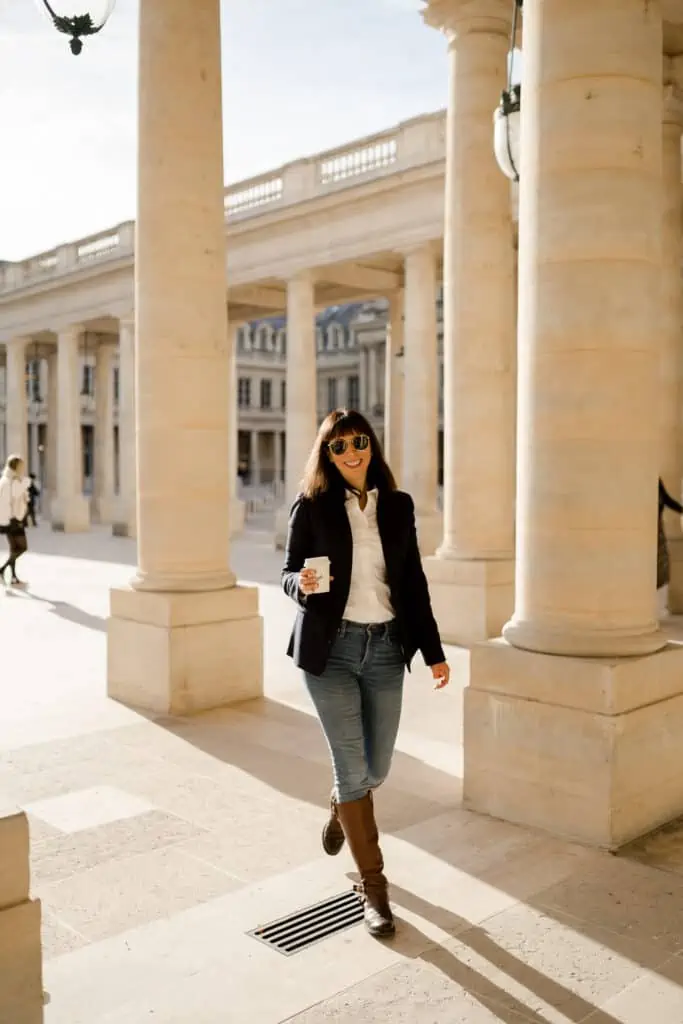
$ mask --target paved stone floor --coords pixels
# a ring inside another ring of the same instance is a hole
[[[31,819],[34,891],[44,906],[46,1024],[271,1024],[363,1021],[462,1024],[679,1024],[683,1019],[683,833],[672,827],[616,859],[468,813],[460,809],[461,707],[468,654],[451,650],[455,679],[449,690],[434,694],[424,668],[410,676],[394,774],[376,800],[400,931],[394,943],[380,946],[355,927],[288,959],[247,935],[253,928],[349,888],[353,868],[346,853],[329,860],[318,847],[329,786],[326,750],[296,672],[283,654],[292,611],[277,584],[280,561],[265,530],[252,529],[234,547],[234,565],[241,578],[260,584],[266,636],[266,698],[188,720],[151,719],[107,700],[105,693],[105,630],[109,586],[127,581],[134,561],[134,545],[100,530],[75,538],[37,529],[23,567],[30,589],[0,595],[0,795],[25,807]]]

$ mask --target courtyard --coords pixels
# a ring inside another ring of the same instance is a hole
[[[428,1024],[560,1024],[590,1021],[596,1024],[679,1024],[683,1002],[683,841],[674,827],[613,857],[469,812],[461,807],[462,692],[467,680],[469,653],[449,648],[455,679],[448,690],[436,694],[422,665],[410,677],[397,756],[390,782],[378,796],[378,813],[399,926],[397,940],[381,946],[356,925],[287,958],[249,935],[253,929],[352,888],[352,863],[345,851],[336,859],[325,858],[318,843],[329,790],[326,750],[296,671],[283,652],[293,611],[278,586],[280,557],[272,548],[271,516],[263,512],[234,543],[233,563],[240,580],[258,584],[265,639],[265,698],[183,719],[145,716],[106,698],[106,626],[110,587],[127,583],[135,564],[135,543],[102,530],[61,537],[42,525],[30,534],[31,549],[23,567],[30,589],[0,595],[1,655],[0,786],[3,802],[26,808],[31,829],[32,895],[42,902],[46,1024],[175,1024],[264,1024],[407,1020]],[[673,619],[668,628],[674,641],[681,626]]]

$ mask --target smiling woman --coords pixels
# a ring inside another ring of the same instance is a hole
[[[61,13],[59,9],[61,5],[60,0],[40,0],[50,16],[56,29],[60,32],[70,36],[70,48],[74,55],[79,55],[83,48],[82,37],[98,33],[104,27],[114,8],[116,0],[91,0],[79,3],[78,0],[69,0],[68,5],[69,15]]]
[[[335,856],[347,840],[360,874],[367,930],[376,938],[392,936],[395,929],[376,826],[372,792],[383,783],[390,769],[400,720],[405,669],[420,649],[439,690],[450,681],[418,549],[413,500],[399,490],[369,421],[358,412],[338,409],[325,419],[317,435],[305,471],[302,490],[290,513],[282,586],[299,608],[288,651],[300,668],[330,749],[334,780],[330,815],[322,835],[324,852]],[[313,564],[323,560],[330,565],[330,586],[323,588]]]

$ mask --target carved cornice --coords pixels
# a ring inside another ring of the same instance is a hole
[[[426,4],[421,13],[426,24],[452,35],[457,35],[473,32],[478,32],[509,36],[512,20],[512,0],[422,0]]]

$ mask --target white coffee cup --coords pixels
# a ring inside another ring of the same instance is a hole
[[[318,585],[313,594],[329,593],[330,589],[330,559],[326,556],[316,556],[318,557],[307,558],[304,563],[305,568],[315,571]]]

